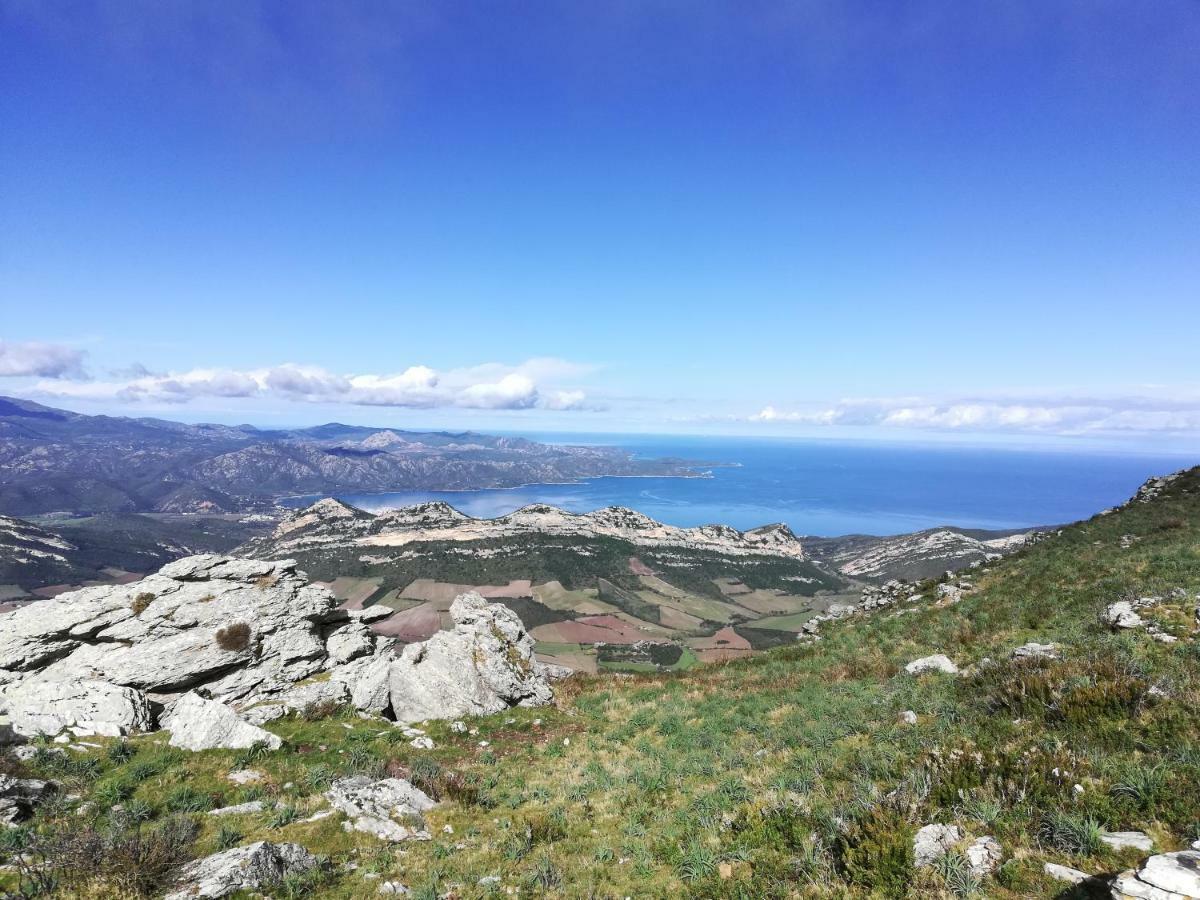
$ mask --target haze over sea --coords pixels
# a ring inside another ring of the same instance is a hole
[[[1127,499],[1146,478],[1189,465],[1184,456],[853,443],[776,439],[603,435],[536,435],[545,441],[618,445],[644,457],[674,457],[732,464],[700,469],[712,475],[704,478],[599,478],[576,484],[540,484],[511,489],[440,492],[409,492],[337,495],[346,502],[373,512],[438,498],[475,517],[495,517],[532,503],[548,503],[578,513],[612,505],[628,506],[666,523],[685,527],[718,522],[742,529],[783,521],[799,534],[830,536],[849,533],[894,534],[948,524],[965,528],[1010,529],[1067,523],[1087,517]]]

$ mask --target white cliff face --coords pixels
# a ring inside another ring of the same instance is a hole
[[[272,555],[325,546],[397,547],[424,542],[468,542],[529,535],[621,539],[636,545],[713,551],[732,556],[771,555],[797,560],[805,558],[801,543],[785,524],[769,525],[743,532],[717,524],[685,529],[661,523],[625,507],[611,507],[580,515],[542,504],[529,505],[510,514],[493,519],[474,519],[441,502],[426,503],[374,515],[355,510],[348,516],[345,505],[331,500],[324,500],[300,512],[279,526],[268,545]]]

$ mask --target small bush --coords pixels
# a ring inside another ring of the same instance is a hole
[[[250,642],[251,634],[250,626],[246,623],[238,622],[217,630],[214,638],[219,648],[228,652],[239,652],[247,648]]]
[[[912,826],[894,811],[875,809],[865,814],[840,837],[835,848],[835,859],[843,875],[853,884],[876,892],[887,897],[905,897],[909,890],[913,865]]]
[[[155,594],[151,592],[141,592],[136,595],[131,604],[131,609],[135,616],[140,616],[156,598]]]
[[[152,828],[118,822],[101,830],[91,823],[66,820],[58,830],[39,834],[31,841],[18,861],[19,897],[47,896],[148,897],[158,895],[179,868],[189,859],[198,828],[190,818],[175,816]]]
[[[1050,812],[1043,820],[1038,833],[1043,842],[1064,852],[1082,856],[1090,856],[1096,854],[1103,846],[1101,825],[1095,818],[1062,812]]]

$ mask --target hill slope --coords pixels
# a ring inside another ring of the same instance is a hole
[[[377,896],[383,880],[402,883],[420,898],[525,895],[556,897],[1107,897],[1103,882],[1072,887],[1044,872],[1044,863],[1062,864],[1108,878],[1148,854],[1106,833],[1141,830],[1159,853],[1200,838],[1200,717],[1200,656],[1195,617],[1200,581],[1200,470],[1190,470],[1115,511],[1075,524],[975,573],[973,589],[948,584],[919,601],[822,625],[821,640],[684,673],[572,680],[559,688],[556,709],[518,710],[470,720],[467,732],[438,721],[425,728],[434,748],[421,750],[400,733],[357,718],[282,718],[268,726],[288,742],[281,752],[168,753],[146,738],[131,739],[127,749],[35,758],[32,771],[56,776],[98,803],[88,817],[52,807],[33,821],[42,831],[115,828],[106,809],[118,797],[161,831],[172,809],[198,811],[253,798],[282,803],[286,811],[197,817],[200,833],[184,850],[193,856],[254,840],[293,841],[330,857],[331,865],[292,879],[278,895],[363,899]],[[349,771],[406,773],[442,800],[424,815],[432,838],[396,850],[341,828],[339,817],[313,818],[330,775]],[[929,823],[958,826],[963,836],[937,864],[914,870],[913,833]],[[972,874],[964,848],[985,835],[998,843],[1003,860],[991,875]],[[961,674],[907,674],[907,663],[938,652],[950,656]],[[251,793],[230,783],[226,773],[250,765],[264,774]],[[1109,605],[1123,600],[1142,620],[1101,621]],[[1058,645],[1047,658],[1013,652],[1030,641]],[[17,836],[4,843],[10,854],[33,838]]]

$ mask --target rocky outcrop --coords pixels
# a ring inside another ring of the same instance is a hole
[[[0,826],[9,826],[15,824],[28,817],[35,807],[55,792],[54,783],[38,779],[23,779],[0,773]]]
[[[408,645],[390,669],[390,700],[395,721],[408,723],[428,719],[449,719],[494,713],[512,706],[534,706],[549,703],[553,695],[545,672],[534,656],[534,642],[515,613],[501,605],[489,605],[479,594],[472,592],[458,596],[449,609],[455,623],[453,630],[440,632],[425,642]]]
[[[1112,900],[1197,900],[1200,896],[1200,850],[1185,850],[1151,856],[1134,869],[1127,870],[1116,877],[1111,890]]]
[[[148,704],[168,704],[185,691],[202,691],[205,697],[245,707],[292,693],[297,682],[340,667],[390,655],[391,639],[375,637],[362,617],[338,609],[338,602],[326,588],[310,584],[290,561],[272,562],[205,555],[183,558],[135,584],[89,587],[35,603],[0,616],[0,704],[21,734],[54,733],[74,725],[101,734],[119,734],[153,727]]]
[[[428,840],[431,836],[424,827],[422,814],[436,805],[435,801],[405,780],[396,778],[373,780],[365,776],[356,776],[335,781],[326,795],[332,806],[347,816],[345,828],[370,834],[384,841]]]
[[[152,730],[153,720],[149,702],[141,691],[95,679],[75,678],[63,680],[32,679],[17,684],[0,701],[10,711],[10,720],[13,731],[27,737],[43,734],[55,735],[70,727],[76,734],[93,734],[113,737]]]
[[[184,868],[177,881],[175,890],[167,895],[163,900],[196,900],[200,898],[223,898],[240,891],[252,891],[278,883],[288,876],[308,871],[318,864],[316,857],[303,847],[293,843],[273,843],[261,841],[245,846],[223,851],[193,862]]]
[[[281,738],[243,720],[228,706],[219,702],[205,699],[194,693],[189,693],[178,699],[161,721],[162,727],[171,732],[169,745],[193,751],[213,749],[243,749],[261,744],[277,750],[282,744]]]
[[[393,639],[377,636],[368,628],[373,612],[342,610],[326,588],[311,584],[291,563],[199,555],[177,561],[135,585],[86,588],[0,616],[0,723],[12,738],[63,732],[114,736],[164,727],[172,732],[171,744],[193,750],[247,747],[260,742],[279,747],[279,739],[257,726],[286,714],[319,705],[352,704],[362,711],[410,722],[428,718],[452,718],[550,702],[549,678],[563,674],[536,662],[533,641],[515,614],[472,593],[460,596],[450,608],[456,627],[393,656]],[[155,712],[169,710],[156,724]]]

